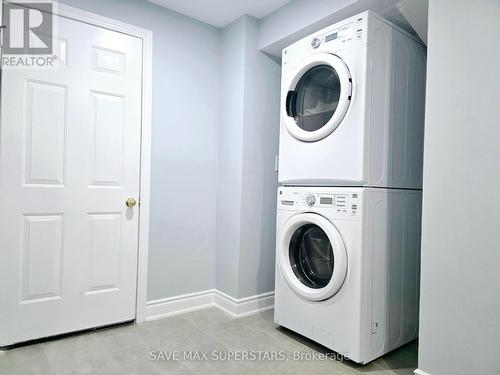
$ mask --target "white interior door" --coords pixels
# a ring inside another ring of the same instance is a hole
[[[140,168],[142,42],[137,38],[59,16],[55,50],[60,65],[54,70],[4,70],[1,80],[0,177],[0,347],[33,339],[135,319],[138,242],[138,206],[129,209],[125,203],[128,196],[138,199]]]

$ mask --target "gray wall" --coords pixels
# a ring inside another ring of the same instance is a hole
[[[151,214],[148,285],[148,300],[152,300],[214,288],[215,241],[218,134],[220,101],[219,94],[219,30],[212,27],[143,0],[64,0],[60,2],[151,30],[154,34],[153,59],[153,96]]]
[[[401,9],[422,12],[422,8],[426,7],[428,0],[308,0],[293,0],[262,19],[259,31],[259,49],[275,56],[281,56],[282,49],[302,38],[323,28],[367,10],[371,10],[394,23],[410,33],[415,34],[413,29],[401,13]]]
[[[419,369],[433,375],[500,374],[500,366],[500,111],[500,2],[496,0],[430,0],[429,7],[427,101],[424,173],[422,262]]]
[[[258,50],[259,21],[254,18],[246,16],[245,21],[246,29],[244,91],[245,104],[244,115],[243,169],[241,225],[240,268],[239,298],[274,291],[276,210],[276,200],[278,183],[275,168],[275,158],[278,153],[280,112],[281,65]]]
[[[155,300],[217,287],[231,296],[239,298],[274,290],[275,200],[277,177],[274,171],[274,158],[278,151],[280,76],[280,65],[258,51],[259,20],[244,15],[222,31],[143,0],[61,0],[66,4],[151,30],[154,34],[153,59],[153,99],[151,219],[148,282],[148,300]]]
[[[221,118],[219,134],[219,154],[216,233],[217,243],[215,274],[215,287],[232,296],[238,295],[240,233],[242,170],[244,91],[244,81],[245,57],[244,42],[245,28],[243,17],[221,30],[221,49],[222,53],[221,68]]]
[[[262,19],[259,34],[259,48],[267,52],[277,56],[281,56],[281,50],[296,41],[316,31],[357,13],[362,8],[355,5],[361,1],[357,0],[313,0],[293,0],[287,4]],[[349,8],[355,6],[357,10],[351,11]]]
[[[278,149],[280,81],[281,73],[280,64],[258,51],[258,20],[248,16],[243,16],[222,30],[222,92],[221,129],[219,151],[219,178],[217,228],[216,288],[236,298],[241,298],[274,290],[274,265],[277,174],[274,170],[274,159]]]

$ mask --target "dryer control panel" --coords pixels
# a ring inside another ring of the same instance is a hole
[[[288,46],[282,52],[282,63],[284,68],[293,67],[297,61],[300,61],[310,53],[321,52],[333,53],[361,44],[367,43],[369,37],[368,34],[369,29],[368,27],[370,15],[367,11],[327,27]]]
[[[361,213],[361,203],[362,201],[360,192],[354,191],[348,191],[352,189],[334,188],[336,189],[325,188],[325,191],[309,190],[306,187],[295,190],[288,188],[280,188],[278,194],[278,209],[294,211],[297,210],[309,210],[316,211],[323,210],[335,215],[347,218],[350,217],[358,217]]]
[[[365,32],[365,18],[361,16],[354,20],[334,28],[329,28],[323,31],[321,34],[311,37],[311,49],[317,49],[324,44],[328,44],[329,48],[339,49],[355,41],[359,41],[363,39]]]

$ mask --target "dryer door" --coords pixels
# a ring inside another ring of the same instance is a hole
[[[284,226],[280,239],[277,258],[280,270],[288,286],[303,298],[314,301],[321,301],[332,297],[339,291],[343,284],[347,273],[347,256],[344,243],[336,227],[323,216],[312,213],[303,213],[292,217]]]
[[[287,94],[283,96],[284,116],[284,123],[289,133],[299,140],[311,142],[320,140],[328,136],[340,125],[346,114],[350,103],[352,91],[352,81],[348,68],[338,56],[327,53],[318,53],[309,58],[296,68],[291,80],[286,86]]]

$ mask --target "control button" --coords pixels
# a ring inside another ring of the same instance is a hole
[[[321,45],[321,40],[318,38],[314,38],[311,42],[311,46],[316,49],[317,48]]]
[[[311,194],[309,194],[306,198],[306,202],[308,205],[309,206],[313,206],[315,204],[316,200],[315,196]]]

